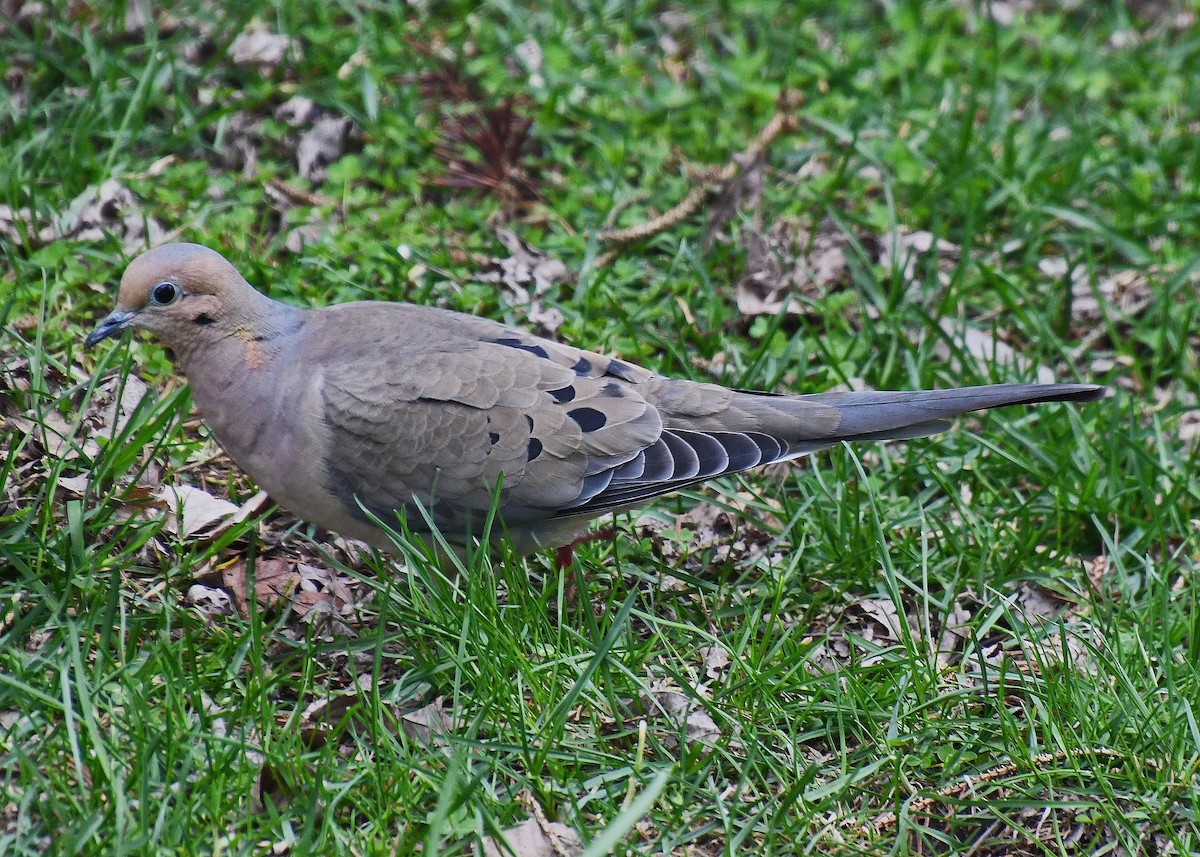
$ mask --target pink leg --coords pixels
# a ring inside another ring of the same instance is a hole
[[[604,539],[609,539],[615,537],[615,531],[613,527],[604,527],[579,536],[571,542],[556,549],[555,556],[555,566],[557,570],[565,570],[572,565],[574,558],[574,550],[577,545]]]

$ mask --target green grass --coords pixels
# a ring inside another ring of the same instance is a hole
[[[1198,851],[1200,454],[1185,430],[1200,392],[1200,243],[1199,26],[1176,19],[1195,4],[1049,4],[1000,27],[971,3],[584,3],[562,6],[284,2],[174,11],[181,27],[126,34],[123,9],[52,2],[25,25],[0,24],[0,68],[22,96],[0,96],[0,202],[50,222],[84,192],[115,177],[136,195],[135,212],[223,252],[273,297],[314,305],[364,298],[420,301],[524,323],[494,285],[470,282],[483,257],[507,255],[493,235],[498,200],[436,186],[439,113],[413,81],[448,56],[495,101],[513,95],[532,122],[529,168],[542,197],[513,225],[530,243],[581,273],[546,296],[566,316],[558,337],[676,374],[762,389],[813,391],[858,380],[883,389],[1029,379],[1019,369],[968,356],[938,321],[963,318],[1059,376],[1111,383],[1116,395],[1101,404],[1000,412],[928,441],[838,449],[700,496],[741,508],[738,530],[709,546],[668,523],[698,496],[657,504],[665,535],[619,518],[617,540],[582,547],[575,567],[559,573],[549,558],[474,557],[455,580],[417,551],[353,560],[284,515],[246,522],[212,543],[172,536],[132,482],[191,483],[241,502],[253,490],[236,472],[196,463],[216,453],[160,347],[144,340],[84,353],[81,339],[110,304],[128,253],[115,226],[100,238],[0,237],[0,631],[0,853],[192,854],[462,853],[541,810],[602,851],[642,854],[949,853],[1190,853]],[[748,145],[784,89],[805,93],[800,130],[771,147],[760,216],[846,237],[847,274],[833,285],[804,294],[798,316],[742,319],[734,297],[754,216],[743,210],[705,251],[706,209],[599,266],[594,233],[629,199],[619,223],[636,223],[675,204],[690,187],[681,164],[720,165]],[[245,556],[301,556],[352,576],[364,601],[349,635],[276,608],[215,617],[188,605],[189,586]],[[318,187],[299,178],[289,128],[271,112],[296,93],[356,120],[362,137]],[[231,63],[227,48],[252,18],[299,41],[301,56],[269,75]],[[114,438],[84,443],[104,381],[136,376],[154,390]],[[879,264],[879,246],[896,227],[926,231],[961,248],[956,257],[921,256],[912,277]],[[1050,259],[1079,267],[1091,288],[1124,271],[1146,285],[1134,309],[1104,300],[1093,318]],[[648,699],[666,687],[713,724],[709,743],[692,741]],[[263,118],[252,177],[222,156],[243,112]],[[440,698],[450,720],[439,740],[423,740],[405,717]],[[324,199],[279,212],[270,180],[318,191]],[[317,242],[293,253],[284,235],[313,214],[325,228]],[[544,57],[535,77],[515,57],[531,39]],[[710,673],[701,649],[717,645],[730,657]],[[65,426],[66,442],[49,442],[29,425]],[[936,658],[948,626],[959,634],[952,657]],[[199,20],[209,35],[205,49],[191,51]]]

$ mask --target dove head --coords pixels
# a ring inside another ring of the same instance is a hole
[[[253,289],[231,264],[217,252],[198,244],[176,243],[154,248],[137,257],[127,268],[121,280],[116,307],[86,339],[85,344],[91,346],[130,327],[148,330],[174,352],[185,352],[195,345],[236,334],[253,336],[271,320],[273,302]]]

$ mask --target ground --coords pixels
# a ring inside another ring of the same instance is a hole
[[[0,1],[0,343],[0,854],[494,853],[523,854],[1184,854],[1198,851],[1198,680],[1200,238],[1200,31],[1193,2],[779,2],[551,4],[292,2],[121,4]],[[1113,390],[1104,403],[999,411],[929,440],[839,448],[612,519],[614,536],[581,546],[572,566],[492,552],[450,567],[402,538],[391,556],[316,531],[276,509],[213,444],[162,348],[138,335],[85,352],[81,340],[112,304],[121,269],[141,248],[175,238],[215,246],[272,297],[312,306],[368,298],[436,304],[501,319],[671,374],[778,392],[852,388],[899,389],[1033,379],[1100,381]]]

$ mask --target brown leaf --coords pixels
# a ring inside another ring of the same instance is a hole
[[[901,616],[892,600],[884,598],[865,598],[851,605],[853,612],[857,612],[862,617],[856,630],[864,639],[884,645],[896,643],[902,638],[902,629],[906,619]]]
[[[59,218],[50,232],[43,230],[42,241],[47,243],[61,238],[81,242],[100,242],[106,240],[109,234],[116,234],[126,251],[131,252],[158,245],[166,239],[166,231],[156,218],[145,213],[131,191],[114,179],[109,179],[97,188],[91,188],[72,201],[66,212]]]
[[[224,590],[197,583],[190,586],[185,595],[185,600],[187,604],[197,610],[207,621],[212,622],[216,617],[232,615],[234,611],[233,603],[229,594]]]
[[[289,561],[282,559],[260,558],[256,561],[254,577],[255,599],[258,605],[265,608],[274,606],[298,588],[299,582]],[[240,614],[245,618],[249,618],[249,601],[247,589],[247,561],[240,558],[221,569],[222,585],[232,596]]]
[[[1177,435],[1179,440],[1186,445],[1194,445],[1200,437],[1200,410],[1191,410],[1179,415]]]
[[[263,813],[269,804],[275,811],[281,811],[299,797],[298,790],[288,783],[277,768],[269,763],[264,763],[250,793],[252,813]]]
[[[265,491],[259,491],[238,507],[235,512],[222,519],[206,531],[203,540],[211,542],[233,527],[267,510],[274,503]]]
[[[1064,605],[1063,601],[1050,591],[1039,585],[1028,582],[1022,582],[1016,588],[1017,597],[1015,604],[1027,618],[1031,617],[1037,619],[1052,619],[1060,613]]]
[[[320,110],[312,99],[299,95],[295,95],[274,110],[274,117],[293,128],[300,128],[310,126],[320,118]]]
[[[966,606],[961,599],[956,599],[943,624],[942,632],[936,656],[939,668],[945,668],[954,662],[956,653],[970,634],[969,626],[972,616],[971,612]]]
[[[261,608],[269,609],[280,605],[286,601],[298,618],[307,619],[319,614],[337,617],[353,609],[353,596],[345,582],[337,575],[328,569],[312,564],[271,557],[259,557],[254,568],[255,600]],[[249,601],[247,591],[247,560],[239,558],[221,569],[221,584],[232,595],[240,613],[244,616],[249,616]],[[341,623],[335,623],[335,630],[341,634],[349,630]]]
[[[89,400],[85,420],[90,438],[95,439],[99,438],[110,439],[119,435],[127,425],[129,420],[148,392],[148,385],[137,377],[131,375],[123,377],[113,377],[98,385],[95,395]]]

